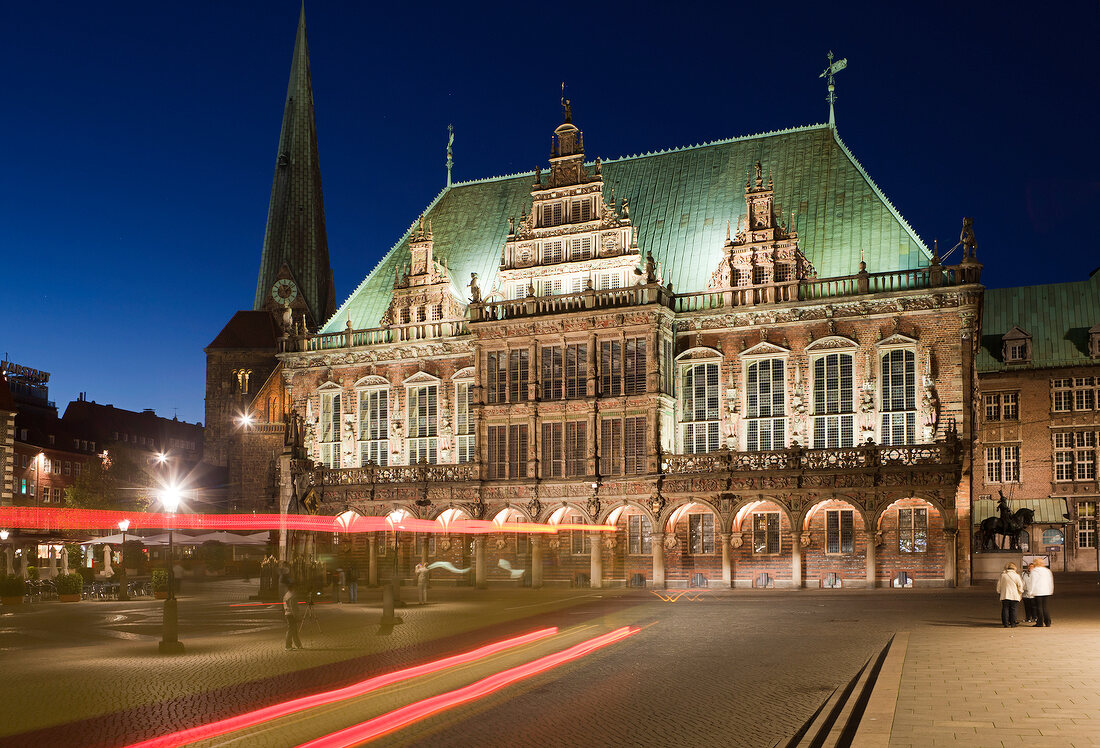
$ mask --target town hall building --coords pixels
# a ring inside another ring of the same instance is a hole
[[[340,513],[435,520],[442,533],[352,535],[314,541],[375,584],[425,558],[469,573],[436,570],[433,577],[484,586],[523,570],[522,581],[534,585],[685,587],[951,586],[970,582],[972,463],[983,290],[973,231],[965,222],[959,264],[945,265],[889,202],[846,146],[832,122],[631,157],[604,159],[586,153],[580,116],[565,99],[547,163],[529,173],[448,184],[339,306],[328,256],[304,17],[299,22],[254,305],[237,313],[208,347],[205,459],[229,468],[231,511]],[[463,518],[614,529],[469,536],[445,531]],[[291,539],[281,550],[290,556],[306,547]]]

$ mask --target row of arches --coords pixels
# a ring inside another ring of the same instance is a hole
[[[504,579],[535,585],[674,587],[724,586],[741,587],[863,586],[887,586],[900,574],[920,585],[943,586],[953,578],[949,517],[931,502],[921,497],[904,497],[869,512],[843,497],[832,497],[796,511],[780,501],[762,498],[745,501],[724,514],[706,498],[687,498],[673,503],[657,514],[640,502],[626,501],[597,513],[599,530],[588,506],[565,502],[536,513],[545,525],[575,528],[587,525],[594,529],[564,529],[555,533],[496,533],[474,536],[447,532],[472,516],[466,508],[453,506],[425,512],[419,519],[431,519],[440,524],[439,532],[369,538],[348,536],[340,548],[348,563],[369,567],[379,554],[390,557],[396,547],[399,574],[406,575],[417,562],[439,562],[464,571],[462,575],[439,574],[439,581],[480,585]],[[529,506],[503,506],[487,518],[498,524],[535,521]],[[417,507],[397,508],[388,515],[396,527],[404,519],[416,519]]]

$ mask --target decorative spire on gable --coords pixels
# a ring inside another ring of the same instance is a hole
[[[280,313],[285,299],[275,298],[275,284],[292,276],[296,284],[294,306],[305,311],[309,327],[319,326],[335,313],[335,296],[327,242],[304,10],[303,4],[296,35],[261,258],[254,309],[271,309]]]

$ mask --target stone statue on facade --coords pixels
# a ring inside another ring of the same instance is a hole
[[[962,244],[964,251],[964,259],[970,257],[976,257],[976,241],[973,229],[973,219],[969,217],[964,217],[960,237],[960,244]]]
[[[926,440],[931,441],[935,434],[938,422],[939,412],[939,402],[933,379],[927,375],[923,378],[922,409],[925,415]]]
[[[645,280],[647,284],[651,284],[657,282],[656,265],[654,258],[651,251],[647,250],[645,264]]]
[[[481,293],[478,282],[478,274],[472,271],[469,286],[471,297],[471,302],[476,304],[481,302]]]
[[[293,334],[294,323],[292,310],[289,304],[284,304],[284,308],[282,314],[282,327],[284,334],[289,335]]]

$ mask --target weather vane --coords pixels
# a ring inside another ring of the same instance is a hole
[[[448,124],[448,131],[449,134],[446,152],[447,157],[446,161],[447,177],[447,186],[450,187],[452,182],[452,177],[451,175],[453,163],[453,156],[452,147],[454,139],[454,131],[453,124]]]
[[[829,104],[829,126],[835,126],[834,105],[836,99],[835,90],[835,74],[846,68],[847,64],[846,57],[833,63],[834,53],[830,50],[827,55],[829,65],[819,76],[819,78],[827,78],[828,93],[826,99]]]

